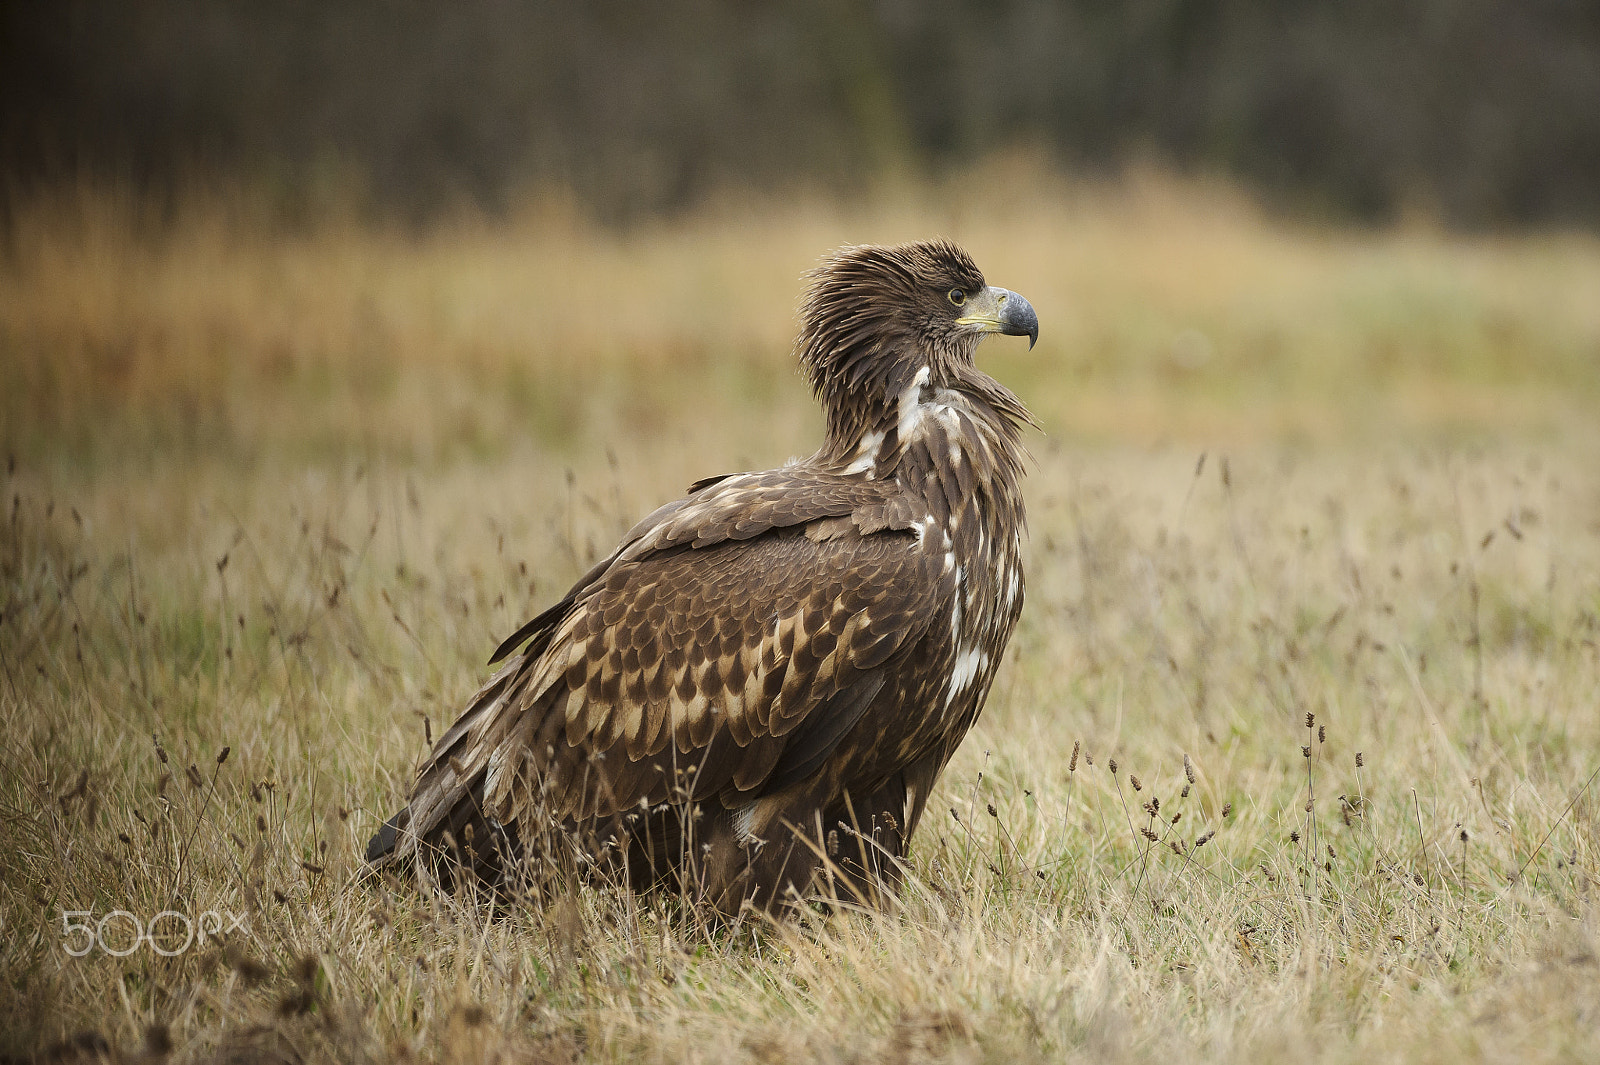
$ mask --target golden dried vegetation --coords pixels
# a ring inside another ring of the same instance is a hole
[[[287,233],[222,200],[160,221],[103,192],[39,203],[12,218],[0,278],[0,766],[0,1053],[185,1061],[1144,1061],[1564,1061],[1599,1054],[1595,876],[1600,854],[1600,432],[1600,247],[1592,238],[1324,230],[1265,219],[1227,191],[1148,178],[1116,191],[1063,185],[1000,166],[939,187],[883,191],[858,207],[740,202],[623,234],[596,229],[556,199],[495,224],[469,219],[415,234],[330,223]],[[982,721],[949,770],[914,845],[903,909],[711,935],[675,903],[583,887],[516,911],[356,882],[364,839],[396,802],[415,760],[481,679],[495,641],[558,593],[635,518],[703,474],[776,463],[811,446],[818,426],[787,354],[800,274],[829,246],[938,234],[964,241],[993,280],[1029,295],[1045,327],[1035,351],[991,340],[982,357],[1038,411],[1027,612]]]

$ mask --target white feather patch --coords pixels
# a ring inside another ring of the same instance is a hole
[[[924,365],[916,373],[911,383],[902,393],[899,399],[898,435],[902,445],[920,435],[921,425],[926,409],[920,402],[921,394],[930,376],[930,368]]]
[[[947,710],[958,696],[972,685],[987,663],[987,655],[977,646],[970,646],[958,652],[952,673],[945,705]]]
[[[756,802],[751,802],[736,809],[733,813],[733,827],[736,835],[741,843],[750,844],[758,841],[752,832],[751,827],[756,809]]]
[[[845,474],[866,473],[871,475],[879,459],[882,446],[885,440],[885,433],[881,431],[873,431],[863,437],[856,449],[856,458],[841,472]]]

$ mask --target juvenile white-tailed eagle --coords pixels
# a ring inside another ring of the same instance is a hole
[[[528,861],[552,860],[607,870],[637,888],[672,885],[727,912],[789,903],[818,889],[875,903],[896,882],[897,863],[943,767],[980,712],[1023,603],[1020,429],[1031,417],[1016,396],[974,366],[975,348],[990,332],[1038,338],[1035,310],[1018,294],[989,286],[969,256],[952,242],[843,248],[813,273],[797,343],[798,359],[826,413],[826,439],[814,456],[778,469],[705,479],[642,521],[560,601],[506,639],[490,661],[506,660],[424,761],[408,804],[370,842],[367,860],[379,868],[425,856],[431,866],[500,881]]]

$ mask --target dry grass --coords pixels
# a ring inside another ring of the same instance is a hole
[[[1582,238],[1459,239],[1421,232],[1338,234],[1272,224],[1222,192],[1153,183],[1119,194],[1046,186],[1004,171],[858,208],[736,206],[626,237],[595,232],[554,203],[499,229],[468,222],[415,238],[336,228],[278,238],[219,209],[155,238],[101,196],[29,212],[19,221],[0,286],[0,433],[11,452],[0,535],[0,922],[0,1052],[115,1046],[123,1055],[194,1060],[1115,1061],[1585,1060],[1599,1053],[1595,884],[1600,736],[1600,437],[1591,426],[1600,338],[1600,247]],[[904,911],[708,938],[671,906],[586,889],[522,913],[354,884],[360,849],[500,637],[558,592],[636,516],[706,472],[777,462],[810,445],[816,421],[786,360],[797,276],[829,245],[932,233],[964,239],[993,278],[1030,296],[1046,327],[1032,356],[993,342],[984,356],[1039,412],[1028,610],[985,717],[951,767],[914,846]],[[249,928],[180,954],[68,955],[62,910],[244,914]]]

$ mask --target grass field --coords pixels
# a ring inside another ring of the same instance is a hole
[[[1572,236],[1455,237],[1426,228],[1348,232],[1271,220],[1226,190],[1145,177],[1115,190],[1066,185],[1000,166],[939,187],[882,190],[857,204],[734,201],[627,235],[597,230],[557,197],[494,224],[467,218],[417,234],[331,222],[284,232],[225,199],[160,220],[105,192],[44,201],[15,215],[0,269],[0,737],[0,1054],[193,1062],[457,1061],[1579,1061],[1600,1058],[1600,803],[1600,241]],[[903,909],[711,936],[666,902],[585,889],[522,913],[355,883],[364,840],[405,789],[412,765],[479,682],[495,642],[558,594],[636,518],[704,474],[774,465],[812,448],[820,426],[788,353],[802,273],[833,245],[939,234],[967,243],[991,280],[1028,295],[1043,323],[1038,347],[990,340],[980,358],[1036,410],[1028,607],[982,721],[951,765],[914,844]],[[183,919],[232,929],[186,945]]]

